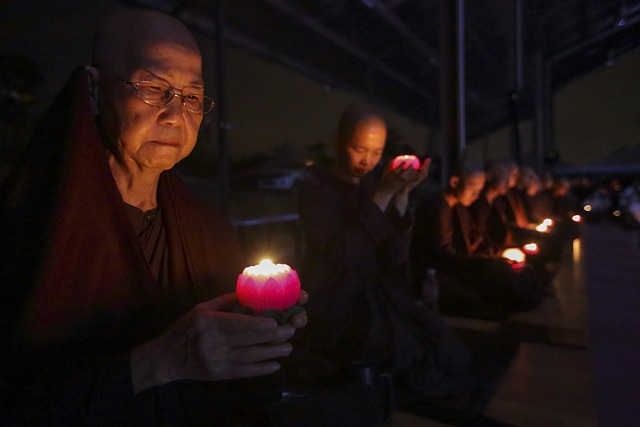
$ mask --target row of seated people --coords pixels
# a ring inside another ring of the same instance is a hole
[[[0,368],[0,425],[15,426],[330,426],[381,425],[383,421],[356,414],[369,410],[358,393],[335,394],[338,384],[361,366],[385,372],[391,380],[398,407],[458,425],[476,425],[508,358],[490,346],[472,346],[411,296],[408,278],[408,257],[414,219],[408,207],[409,193],[427,177],[427,169],[384,168],[379,178],[370,173],[381,160],[387,130],[382,116],[367,106],[348,107],[338,125],[335,162],[327,168],[311,169],[300,190],[300,212],[307,245],[300,276],[304,290],[297,301],[307,309],[280,324],[273,319],[241,313],[234,287],[245,261],[229,221],[194,196],[171,169],[193,151],[203,116],[213,108],[213,100],[203,95],[202,60],[196,40],[178,19],[157,11],[124,8],[102,21],[96,32],[92,65],[77,69],[36,130],[24,160],[0,185],[0,289],[2,306]],[[306,382],[329,384],[329,393],[314,398],[299,412],[281,391]]]
[[[410,290],[410,246],[416,231],[441,228],[442,217],[426,218],[415,215],[409,202],[410,194],[428,176],[428,162],[423,163],[416,169],[407,164],[394,167],[393,162],[381,162],[386,140],[386,122],[380,113],[367,104],[353,104],[343,111],[334,138],[335,160],[329,165],[316,164],[307,169],[299,188],[299,210],[305,245],[299,278],[311,297],[305,307],[309,324],[292,339],[295,350],[284,366],[288,380],[302,384],[327,384],[353,374],[354,367],[366,367],[390,377],[396,408],[456,425],[502,425],[493,420],[487,420],[482,413],[518,345],[501,337],[485,337],[477,341],[463,336],[444,322],[438,312],[421,303]],[[452,260],[452,268],[465,269],[464,265]],[[472,272],[468,279],[477,280]]]
[[[556,270],[564,243],[575,231],[568,220],[567,189],[564,181],[543,191],[539,177],[529,168],[521,174],[516,164],[508,160],[488,161],[484,169],[472,161],[462,161],[453,172],[446,188],[421,198],[417,205],[411,251],[412,286],[417,297],[424,297],[425,288],[433,279],[427,272],[435,269],[439,286],[439,306],[443,313],[500,319],[512,312],[534,308],[550,290],[550,283]],[[526,262],[514,262],[513,257],[505,257],[505,249],[528,251],[529,257]]]

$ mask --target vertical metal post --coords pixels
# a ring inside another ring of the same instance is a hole
[[[457,96],[458,134],[458,157],[463,153],[466,148],[467,143],[466,138],[466,110],[465,106],[466,102],[465,77],[465,13],[464,9],[465,5],[464,0],[457,0],[456,28],[457,32],[456,48],[457,56]]]
[[[511,145],[511,153],[513,160],[522,165],[522,152],[520,133],[520,106],[522,102],[523,76],[523,17],[522,0],[507,0],[510,11],[506,16],[509,18],[508,24],[511,31],[506,31],[509,36],[509,79],[511,87],[508,96],[509,107],[511,123],[511,132],[512,136]]]
[[[543,152],[544,163],[546,167],[546,158],[548,153],[555,150],[555,131],[554,120],[555,116],[554,111],[554,98],[553,89],[551,84],[552,78],[551,74],[552,72],[552,68],[550,64],[545,64],[543,71],[544,81],[545,83],[543,87],[543,108],[545,112],[543,124],[544,127]]]
[[[440,114],[443,143],[442,184],[448,182],[450,173],[454,165],[458,162],[466,144],[464,52],[464,0],[440,0],[440,46],[441,58],[440,81]]]
[[[553,114],[553,104],[550,71],[551,73],[551,63],[547,63],[544,58],[544,53],[546,41],[544,37],[544,31],[538,31],[534,40],[533,72],[534,120],[533,133],[532,137],[533,141],[534,166],[539,173],[543,173],[547,167],[545,159],[546,155],[552,147],[551,130],[551,126]],[[541,0],[534,0],[533,4],[534,6],[533,23],[534,27],[540,28],[542,11]]]
[[[219,200],[220,208],[226,215],[228,213],[229,185],[229,161],[228,150],[226,140],[226,133],[230,127],[227,121],[226,111],[225,92],[224,28],[224,4],[225,0],[216,0],[214,9],[216,28],[216,66],[217,88],[217,110],[218,128],[218,158],[220,190]]]
[[[544,73],[545,66],[542,49],[538,49],[534,54],[534,77],[533,81],[534,107],[534,119],[533,134],[532,151],[534,159],[534,168],[539,173],[543,172],[545,145],[545,129],[546,113],[544,99],[545,78]]]

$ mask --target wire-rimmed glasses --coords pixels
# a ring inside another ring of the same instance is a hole
[[[148,104],[154,106],[163,106],[167,105],[172,101],[174,97],[180,98],[181,102],[190,113],[197,114],[205,114],[211,111],[215,107],[215,103],[213,99],[203,94],[195,92],[193,93],[176,93],[172,87],[164,83],[148,81],[139,81],[135,82],[126,80],[118,77],[118,80],[134,88],[139,99]]]

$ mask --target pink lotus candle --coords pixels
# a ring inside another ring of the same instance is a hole
[[[416,170],[420,169],[421,165],[420,161],[418,157],[414,155],[399,155],[393,159],[391,167],[394,170],[399,167],[406,169],[410,167]]]
[[[252,308],[255,313],[259,314],[267,310],[285,310],[297,303],[301,287],[297,272],[285,264],[275,264],[269,260],[263,260],[258,265],[247,267],[238,277],[236,291],[239,302],[243,306]]]
[[[536,230],[540,232],[544,232],[547,233],[551,231],[550,227],[552,227],[554,223],[552,219],[546,218],[548,219],[543,220],[543,222],[536,226],[535,229]]]
[[[533,242],[523,245],[522,250],[525,254],[530,255],[535,255],[539,253],[539,249],[538,245],[534,242]]]
[[[506,248],[502,253],[502,258],[506,259],[510,263],[512,268],[515,270],[522,268],[525,266],[526,255],[523,251],[517,248]]]

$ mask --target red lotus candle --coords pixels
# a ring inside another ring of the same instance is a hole
[[[394,170],[399,167],[402,167],[403,169],[412,168],[416,170],[420,169],[421,165],[420,161],[418,157],[414,155],[399,155],[393,159],[391,167],[393,171]]]
[[[539,253],[539,248],[537,244],[538,243],[532,242],[524,245],[523,244],[522,250],[525,254],[530,255],[535,255]]]
[[[552,219],[548,218],[544,220],[543,221],[543,222],[536,226],[535,229],[536,230],[540,232],[544,232],[547,233],[551,231],[551,227],[552,227],[554,223]]]
[[[502,253],[502,258],[506,259],[511,265],[514,270],[515,270],[525,267],[525,262],[526,256],[523,251],[517,248],[506,248]]]
[[[301,287],[297,272],[285,264],[275,264],[269,260],[263,260],[257,265],[246,267],[238,277],[236,288],[237,297],[242,306],[251,308],[255,313],[259,314],[269,310],[275,310],[279,311],[286,310],[297,303]]]

